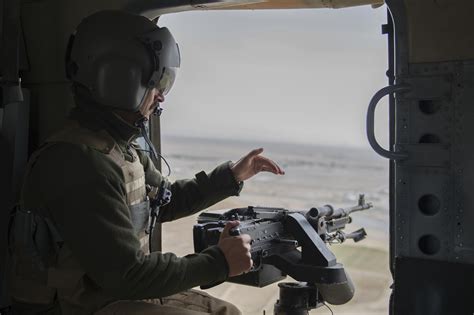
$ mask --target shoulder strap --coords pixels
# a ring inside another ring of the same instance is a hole
[[[48,143],[52,143],[63,142],[77,144],[82,144],[94,149],[103,153],[108,154],[112,151],[116,144],[113,138],[104,130],[95,131],[82,127],[76,122],[71,121],[67,124],[65,128],[52,136],[45,141]]]
[[[82,127],[76,122],[70,121],[65,127],[65,128],[49,137],[31,156],[26,167],[24,178],[26,178],[31,171],[39,157],[44,151],[58,143],[64,142],[62,143],[82,144],[106,154],[110,154],[116,147],[115,141],[104,129],[96,132]]]

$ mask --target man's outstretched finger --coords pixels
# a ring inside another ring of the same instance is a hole
[[[277,165],[279,169],[279,174],[284,175],[285,173],[285,171],[278,165]]]
[[[275,162],[272,161],[274,164],[276,168],[276,174],[284,175],[285,173],[281,167]]]
[[[261,166],[259,170],[260,171],[270,172],[274,174],[278,174],[278,171],[273,167],[265,164]]]
[[[263,165],[264,166],[266,171],[269,171],[275,174],[279,174],[279,168],[277,164],[271,160],[267,158],[263,157],[261,157]]]

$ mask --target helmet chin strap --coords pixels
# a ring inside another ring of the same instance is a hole
[[[147,118],[143,116],[137,120],[134,124],[136,127],[140,128],[141,134],[147,144],[150,148],[150,151],[146,150],[143,150],[150,152],[152,156],[152,158],[156,161],[158,160],[158,156],[162,159],[167,166],[168,170],[168,175],[166,176],[170,176],[171,172],[171,170],[170,166],[166,160],[161,154],[157,153],[157,152],[153,144],[149,138],[147,128],[148,118]],[[158,116],[159,115],[161,114],[162,108],[158,106],[157,106],[153,114],[156,115],[155,113],[157,108],[160,108]]]

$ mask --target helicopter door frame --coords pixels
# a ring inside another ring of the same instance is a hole
[[[471,296],[474,289],[474,230],[469,228],[474,221],[474,201],[471,190],[474,182],[474,145],[472,141],[474,126],[474,48],[463,42],[473,25],[467,17],[474,7],[468,0],[454,2],[425,0],[386,0],[394,28],[385,27],[389,35],[389,85],[388,92],[398,90],[390,99],[390,151],[380,152],[380,147],[374,147],[378,153],[390,158],[390,267],[394,280],[393,292],[390,305],[390,314],[400,315],[423,314],[474,314],[474,301]],[[457,21],[446,23],[452,15],[459,16]],[[392,40],[390,34],[393,29]]]

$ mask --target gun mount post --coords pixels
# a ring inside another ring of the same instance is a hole
[[[279,293],[279,298],[274,306],[274,315],[308,315],[310,310],[322,306],[323,302],[316,285],[302,282],[285,282],[278,284],[280,292]]]
[[[328,267],[336,265],[336,258],[332,252],[327,247],[321,238],[304,216],[299,213],[292,213],[287,216],[285,223],[285,227],[290,231],[292,231],[302,247],[302,262],[309,265],[326,266]]]

